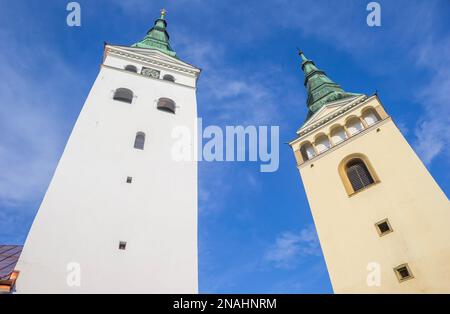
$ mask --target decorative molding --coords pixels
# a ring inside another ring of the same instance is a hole
[[[156,60],[150,57],[145,56],[132,53],[126,52],[122,50],[108,46],[106,49],[106,53],[123,57],[125,57],[149,64],[171,69],[177,71],[193,75],[193,76],[197,77],[200,71],[201,70],[195,69],[189,69],[186,67],[181,66],[162,61],[163,60]]]
[[[388,122],[388,121],[392,121],[391,117],[387,117],[387,118],[378,121],[370,126],[338,143],[336,145],[332,145],[329,149],[316,155],[310,159],[296,166],[299,169],[308,165],[327,155],[333,151],[357,139],[363,135],[368,133],[382,126]]]
[[[358,98],[351,102],[347,105],[343,106],[341,109],[334,112],[324,117],[310,126],[306,128],[301,128],[297,131],[298,137],[303,136],[307,134],[321,126],[331,120],[339,116],[353,108],[368,99],[368,97],[364,95],[360,98]],[[327,107],[322,107],[325,108]]]

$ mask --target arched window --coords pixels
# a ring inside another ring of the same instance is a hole
[[[163,76],[163,80],[169,81],[171,82],[175,82],[175,78],[171,75],[167,74]]]
[[[115,91],[113,99],[116,100],[132,104],[133,95],[133,92],[130,90],[126,88],[119,88]]]
[[[350,119],[349,119],[346,125],[347,127],[347,129],[350,135],[354,135],[362,131],[363,130],[363,126],[361,122],[358,117],[354,117]]]
[[[128,71],[132,72],[137,73],[137,67],[133,65],[128,65],[123,68],[127,71]]]
[[[134,144],[134,148],[137,149],[143,150],[144,149],[145,139],[145,133],[141,132],[137,132],[136,135]]]
[[[341,126],[337,126],[333,128],[332,129],[330,133],[331,137],[331,141],[332,141],[334,145],[338,145],[337,144],[342,142],[343,141],[347,138],[347,136],[343,127]]]
[[[319,154],[320,153],[324,152],[327,150],[331,147],[330,141],[329,141],[328,137],[324,134],[322,134],[317,137],[315,141],[315,146]]]
[[[304,162],[312,158],[316,155],[314,148],[311,143],[307,142],[301,146],[300,151]]]
[[[358,158],[354,158],[349,161],[345,166],[346,174],[354,192],[356,192],[374,183],[374,180],[367,167],[363,160]]]
[[[373,108],[370,108],[363,111],[363,115],[362,116],[368,127],[374,124],[378,121],[380,120],[380,118],[378,114]]]
[[[161,98],[158,100],[157,107],[158,109],[164,111],[172,113],[176,113],[175,112],[176,105],[174,101],[168,98]]]

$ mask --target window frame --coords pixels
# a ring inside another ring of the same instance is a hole
[[[410,267],[409,267],[408,263],[404,263],[393,268],[394,271],[399,282],[401,283],[414,278],[414,276],[412,272]],[[400,269],[405,268],[408,272],[408,276],[403,278],[400,272]]]
[[[345,190],[348,196],[351,197],[376,185],[381,182],[369,159],[364,155],[360,153],[356,153],[347,156],[342,160],[338,166],[338,171]],[[373,180],[373,183],[364,187],[364,188],[355,191],[347,175],[347,164],[354,159],[358,159],[362,160],[366,167]]]
[[[393,232],[394,231],[390,223],[388,218],[386,218],[382,220],[375,223],[375,227],[380,237],[384,236]],[[388,231],[382,232],[379,227],[379,226],[384,223],[386,223],[389,229]]]

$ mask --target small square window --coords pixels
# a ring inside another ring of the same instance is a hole
[[[400,265],[395,268],[394,269],[394,270],[399,281],[401,282],[414,278],[408,265],[407,263]]]
[[[127,242],[121,241],[119,244],[119,250],[125,250],[126,248]]]
[[[132,182],[132,177],[130,177],[128,176],[126,180],[126,184],[127,183],[131,184]]]
[[[380,236],[383,236],[393,231],[393,230],[387,218],[375,224],[377,231]]]

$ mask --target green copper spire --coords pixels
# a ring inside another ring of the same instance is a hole
[[[162,9],[160,18],[155,21],[154,25],[147,33],[144,39],[132,45],[132,47],[152,49],[156,49],[172,57],[176,57],[176,53],[171,47],[169,41],[169,35],[166,29],[167,27],[167,23],[165,19],[165,15],[166,13],[165,9]]]
[[[345,92],[340,86],[327,77],[325,72],[317,68],[314,62],[306,58],[301,50],[299,54],[302,60],[302,64],[301,66],[305,77],[304,84],[307,90],[308,95],[307,98],[308,113],[307,120],[311,116],[327,103],[337,100],[357,95],[358,94],[349,93]]]

